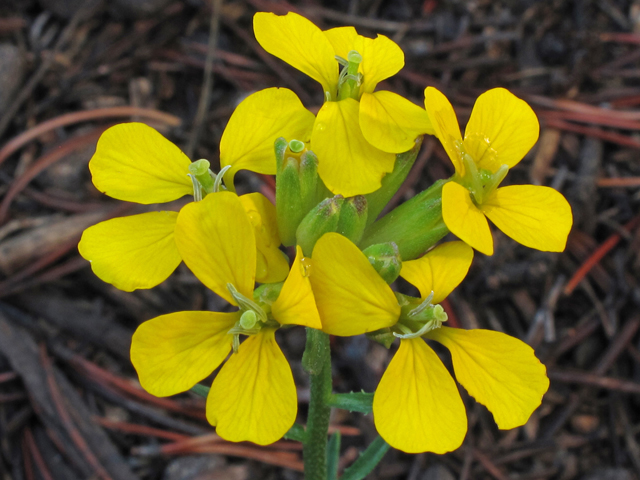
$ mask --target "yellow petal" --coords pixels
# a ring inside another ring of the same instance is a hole
[[[221,167],[232,166],[225,176],[226,185],[231,185],[236,172],[243,169],[265,174],[276,174],[276,165],[274,143],[277,138],[283,137],[288,140],[297,139],[304,142],[309,142],[315,116],[304,107],[293,91],[283,88],[269,88],[251,95],[238,105],[231,117],[223,133],[220,145],[220,159]]]
[[[536,115],[528,104],[503,88],[495,88],[480,95],[476,101],[468,124],[465,131],[464,145],[466,150],[476,162],[479,168],[484,168],[495,172],[501,165],[505,164],[511,168],[518,163],[537,141],[539,133],[539,125]]]
[[[271,13],[259,12],[254,15],[253,27],[256,39],[266,51],[282,60],[319,82],[325,92],[336,93],[339,72],[332,45],[320,29],[309,20],[291,11],[282,17]]]
[[[444,222],[450,231],[472,247],[486,255],[493,255],[493,240],[489,226],[485,216],[475,205],[471,199],[469,191],[464,187],[454,182],[449,182],[444,185],[442,193],[442,213]]]
[[[394,75],[404,67],[404,54],[401,48],[394,42],[387,37],[379,34],[375,39],[368,38],[358,35],[356,38],[352,49],[360,53],[363,59],[358,70],[363,76],[363,83],[360,91],[367,93],[372,93],[379,82]]]
[[[324,331],[332,335],[345,336],[356,335],[395,325],[400,314],[400,307],[392,290],[378,274],[363,253],[351,241],[336,233],[326,233],[316,244],[313,251],[310,278]]]
[[[418,288],[423,299],[429,296],[433,290],[434,296],[431,303],[436,304],[443,300],[460,284],[467,274],[473,259],[473,249],[463,242],[448,242],[438,246],[420,258],[402,263],[401,276],[406,280]]]
[[[190,269],[202,283],[232,304],[237,305],[227,288],[227,283],[231,283],[244,296],[252,298],[255,281],[256,255],[256,244],[254,230],[241,202],[234,193],[224,191],[207,195],[202,201],[191,203],[182,208],[178,216],[175,234],[175,240],[182,258]]]
[[[327,187],[335,194],[341,194],[346,197],[369,193],[380,188],[382,176],[393,170],[396,155],[378,150],[365,139],[359,126],[359,103],[351,98],[337,102],[325,102],[318,114],[313,131],[311,141],[311,149],[317,154],[319,161],[318,172]]]
[[[573,222],[571,207],[562,194],[549,187],[529,185],[515,185],[496,189],[482,205],[481,209],[492,222],[507,235],[523,245],[543,251],[561,252],[565,249],[567,238]]]
[[[402,97],[394,93],[386,91],[380,91],[372,94],[364,93],[360,101],[359,122],[363,134],[366,140],[375,147],[386,152],[398,153],[407,151],[414,147],[417,136],[427,133],[433,135],[434,129],[425,110]]]
[[[402,340],[398,351],[392,359],[375,392],[373,403],[373,412],[376,429],[386,442],[395,448],[408,453],[432,452],[441,454],[457,449],[463,442],[467,429],[467,421],[465,408],[453,379],[436,354],[421,338],[407,340]]]
[[[226,440],[235,442],[249,441],[262,445],[270,444],[280,439],[294,424],[297,412],[297,394],[290,366],[276,342],[273,329],[266,329],[244,341],[240,346],[238,353],[231,356],[214,380],[207,401],[207,418],[211,424],[216,426],[216,433]]]
[[[275,283],[283,281],[287,276],[289,272],[288,258],[279,248],[281,244],[277,228],[275,207],[262,193],[252,193],[239,197],[254,229],[257,249],[256,266],[256,281],[260,283]]]
[[[89,163],[93,183],[98,190],[116,199],[144,204],[149,204],[169,202],[193,193],[192,182],[188,176],[190,160],[179,148],[154,129],[142,123],[126,123],[113,126],[105,131],[98,141],[95,153]]]
[[[459,126],[455,112],[451,104],[448,100],[445,95],[433,87],[427,87],[424,92],[425,98],[425,108],[428,114],[436,136],[441,142],[453,164],[457,173],[463,177],[465,170],[460,155],[459,149],[455,143],[456,140],[461,141],[462,139]]]
[[[175,243],[174,234],[178,212],[164,211],[162,212],[152,212],[104,221],[85,230],[78,246],[80,254],[91,263],[91,267],[96,276],[124,291],[151,288],[163,282],[176,268],[182,260]]]
[[[456,378],[478,402],[484,405],[493,413],[495,421],[500,429],[511,429],[525,424],[534,410],[541,404],[542,397],[549,387],[545,366],[535,357],[533,349],[522,341],[499,332],[484,330],[466,330],[442,327],[427,334],[428,337],[445,345],[451,352]]]
[[[272,305],[272,313],[275,320],[282,324],[290,324],[301,325],[317,329],[321,329],[322,327],[313,292],[309,277],[311,271],[310,260],[303,257],[302,249],[296,245],[296,257],[294,261],[289,274],[276,301]]]
[[[139,326],[132,337],[131,360],[139,376],[140,382],[144,389],[155,396],[163,397],[186,391],[213,372],[226,357],[231,349],[232,339],[227,333],[240,318],[240,312],[226,313],[195,311],[184,311],[161,316],[145,322]]]
[[[330,42],[333,48],[335,56],[339,56],[346,60],[350,51],[354,49],[355,42],[358,35],[356,29],[350,25],[345,27],[338,27],[323,31],[323,33]]]

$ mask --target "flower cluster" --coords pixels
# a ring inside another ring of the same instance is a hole
[[[400,344],[374,394],[372,404],[375,427],[387,443],[406,452],[448,452],[460,446],[466,434],[468,419],[455,380],[492,412],[499,429],[509,429],[525,424],[549,386],[545,368],[528,345],[501,332],[450,328],[441,302],[464,280],[476,251],[492,256],[493,240],[487,217],[508,236],[526,246],[545,251],[563,251],[572,222],[571,209],[562,195],[551,188],[531,185],[500,186],[505,177],[538,140],[539,126],[532,108],[505,89],[492,89],[478,97],[463,138],[452,106],[443,94],[430,86],[424,92],[424,109],[391,91],[375,90],[379,82],[397,73],[405,65],[402,49],[387,37],[365,38],[349,26],[323,31],[298,14],[257,13],[254,18],[255,36],[264,49],[313,78],[322,86],[324,103],[315,117],[289,89],[269,88],[247,97],[234,111],[220,142],[220,173],[213,173],[207,160],[190,161],[180,149],[151,127],[138,123],[116,125],[105,132],[89,165],[95,187],[116,199],[145,204],[169,203],[186,195],[194,197],[177,212],[169,209],[108,220],[85,230],[78,249],[98,277],[125,291],[154,287],[166,279],[182,261],[204,285],[234,306],[231,312],[189,311],[166,314],[143,323],[132,337],[131,359],[144,389],[162,397],[189,390],[221,366],[207,397],[207,418],[223,439],[268,444],[278,440],[295,424],[298,399],[291,369],[276,341],[277,329],[298,325],[340,337],[364,334],[390,348],[397,338]],[[425,134],[436,135],[453,163],[454,176],[438,182],[383,217],[377,218],[408,174]],[[236,194],[234,175],[241,169],[276,175],[276,206],[260,193]],[[454,379],[426,339],[448,348],[453,362]],[[417,288],[419,298],[392,290],[398,276]],[[438,243],[449,231],[461,240]],[[290,247],[292,262],[281,246]]]

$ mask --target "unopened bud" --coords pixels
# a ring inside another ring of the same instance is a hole
[[[318,177],[317,172],[317,159],[312,151],[307,151],[304,143],[295,139],[288,143],[283,139],[278,139],[275,146],[277,163],[276,184],[276,199],[277,221],[280,237],[283,245],[288,246],[296,245],[296,231],[301,221],[304,217],[318,201],[317,192]]]
[[[296,242],[302,249],[305,256],[311,256],[315,244],[319,238],[326,233],[337,231],[341,208],[344,202],[344,198],[340,195],[335,196],[324,200],[311,210],[307,214],[300,223],[296,232]]]
[[[344,202],[341,209],[338,225],[336,231],[350,240],[357,245],[362,237],[366,225],[368,213],[367,202],[364,196],[358,194],[358,196],[347,198]]]
[[[396,280],[400,274],[402,267],[402,260],[397,245],[392,242],[387,243],[372,245],[363,250],[369,261],[383,279],[389,284]]]

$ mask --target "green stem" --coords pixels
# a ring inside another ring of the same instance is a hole
[[[329,336],[322,331],[307,328],[307,341],[305,349],[305,363],[313,368],[308,368],[310,376],[310,398],[306,434],[303,450],[305,480],[327,480],[327,440],[329,423],[330,409],[327,405],[327,399],[331,396],[332,384]]]

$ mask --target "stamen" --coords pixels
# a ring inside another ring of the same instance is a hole
[[[488,194],[497,188],[506,176],[509,170],[509,168],[505,163],[499,167],[497,171],[491,175],[491,179],[487,183],[485,186],[485,192]]]
[[[254,311],[260,321],[267,324],[268,318],[264,311],[257,303],[241,294],[231,283],[227,283],[227,289],[243,311],[247,311],[250,310]]]
[[[231,165],[227,165],[221,169],[217,176],[213,175],[215,176],[215,180],[213,186],[213,192],[216,193],[220,191],[222,182],[227,171],[231,169]]]
[[[415,332],[400,334],[393,332],[393,335],[398,338],[405,339],[409,339],[418,338],[431,331],[441,327],[442,323],[447,321],[448,317],[442,306],[436,305],[432,307],[433,311],[433,318],[425,323],[422,328]],[[400,328],[403,332],[409,329],[405,328]],[[404,327],[400,323],[395,326]]]
[[[483,188],[480,179],[476,163],[470,155],[464,152],[461,155],[466,170],[464,178],[468,183],[467,187],[472,191],[476,203],[481,204],[483,201]]]
[[[430,295],[427,297],[425,299],[421,304],[410,312],[409,312],[408,316],[413,317],[418,315],[428,307],[431,306],[431,301],[434,297],[434,293],[435,292],[431,291]]]
[[[202,187],[194,175],[190,174],[186,175],[191,178],[193,186],[193,191],[194,201],[196,202],[201,201],[203,197],[202,194]]]

